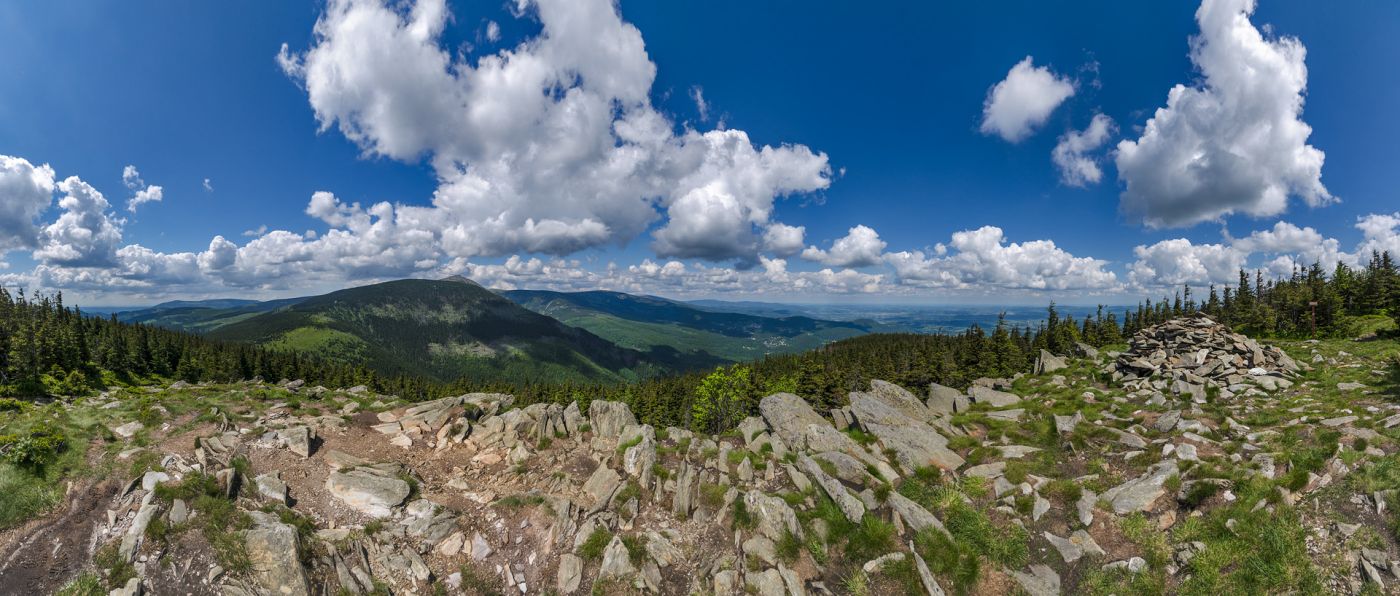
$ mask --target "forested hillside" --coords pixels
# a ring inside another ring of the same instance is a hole
[[[177,378],[189,381],[298,378],[331,386],[368,385],[381,392],[417,400],[482,390],[512,392],[524,403],[611,398],[628,402],[643,420],[655,424],[724,426],[754,411],[758,399],[776,390],[793,391],[823,408],[841,405],[848,394],[878,377],[916,390],[932,382],[963,388],[974,378],[1007,376],[1030,368],[1041,348],[1060,355],[1074,352],[1076,341],[1095,347],[1121,344],[1140,328],[1198,310],[1252,335],[1300,337],[1311,336],[1315,313],[1316,336],[1346,335],[1360,317],[1383,315],[1400,319],[1400,274],[1389,254],[1376,254],[1362,270],[1339,266],[1329,277],[1317,265],[1286,278],[1271,280],[1241,271],[1239,285],[1208,289],[1204,300],[1186,286],[1174,298],[1146,302],[1120,316],[1105,309],[1082,319],[1061,316],[1051,304],[1045,324],[1033,329],[1000,325],[988,331],[975,327],[957,335],[878,334],[846,339],[800,354],[776,355],[708,371],[658,376],[634,381],[536,376],[464,375],[434,379],[408,367],[385,374],[339,358],[342,354],[318,348],[307,354],[289,338],[310,330],[328,330],[326,336],[369,328],[362,345],[400,345],[398,334],[433,343],[442,332],[433,325],[449,319],[470,327],[467,304],[455,297],[456,288],[474,288],[514,309],[512,304],[476,286],[450,282],[423,282],[454,294],[435,314],[420,301],[411,317],[395,306],[397,282],[346,292],[377,292],[384,301],[379,309],[349,310],[340,292],[265,315],[264,324],[234,329],[227,339],[262,341],[271,347],[211,340],[148,326],[87,317],[62,304],[61,296],[31,298],[0,291],[0,391],[7,395],[81,394],[122,379]],[[483,338],[520,337],[530,328],[512,325],[472,330]],[[595,361],[621,366],[634,361],[604,351],[579,349]],[[406,361],[432,353],[405,352],[392,356]],[[576,330],[581,341],[608,342]],[[704,412],[727,411],[720,421]],[[405,325],[415,317],[434,324]],[[516,308],[530,317],[547,318]]]
[[[665,364],[647,359],[642,353],[622,348],[592,334],[527,310],[466,279],[438,281],[411,279],[352,288],[310,298],[285,307],[218,328],[208,337],[316,354],[329,359],[362,365],[388,375],[411,375],[442,382],[457,379],[560,382],[567,381],[621,382],[665,372]]]
[[[532,290],[502,291],[504,296],[531,310],[557,319],[566,324],[582,328],[622,346],[643,351],[673,349],[695,364],[712,366],[722,362],[743,362],[767,355],[799,352],[819,347],[831,341],[870,333],[876,328],[872,324],[821,320],[803,316],[772,317],[702,309],[662,298],[603,291],[577,292],[559,292]]]

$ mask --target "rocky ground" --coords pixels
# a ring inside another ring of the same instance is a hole
[[[1034,376],[979,380],[967,391],[934,385],[917,391],[876,380],[841,409],[819,413],[794,394],[772,394],[734,431],[717,437],[640,424],[622,402],[515,405],[511,396],[479,393],[412,405],[358,388],[330,390],[294,382],[118,390],[14,413],[11,425],[35,416],[100,430],[89,452],[95,472],[72,480],[68,497],[56,512],[0,534],[0,593],[152,594],[604,594],[653,592],[665,594],[1222,593],[1400,593],[1400,457],[1394,340],[1298,341],[1264,346],[1197,317],[1146,329],[1120,354],[1082,346],[1076,355],[1041,354]]]

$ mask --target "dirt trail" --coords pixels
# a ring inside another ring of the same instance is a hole
[[[16,534],[11,543],[4,546],[6,552],[0,565],[0,596],[50,594],[79,573],[91,558],[92,535],[96,527],[105,520],[106,506],[120,487],[120,483],[110,478],[99,484],[89,481],[79,485],[71,491],[60,514],[49,518],[24,532]]]

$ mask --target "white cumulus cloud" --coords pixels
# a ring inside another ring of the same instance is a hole
[[[805,226],[792,226],[781,223],[770,224],[764,234],[763,241],[764,249],[769,252],[780,257],[786,257],[794,255],[802,251],[805,244]]]
[[[836,240],[828,251],[812,246],[806,248],[801,254],[802,258],[835,267],[850,268],[869,267],[880,263],[887,243],[881,239],[876,231],[864,225],[857,225],[849,229],[847,236]]]
[[[990,89],[984,103],[981,131],[985,134],[999,136],[1009,142],[1016,143],[1030,136],[1036,127],[1040,126],[1058,106],[1075,93],[1075,87],[1069,79],[1055,74],[1047,67],[1034,67],[1032,56],[1028,56],[1012,67],[1005,78]]]
[[[1363,239],[1356,251],[1356,259],[1361,263],[1368,262],[1373,253],[1389,252],[1393,259],[1400,260],[1400,211],[1389,214],[1371,214],[1359,217],[1355,227],[1363,232]]]
[[[1298,38],[1267,38],[1249,19],[1255,7],[1254,0],[1204,0],[1195,16],[1201,31],[1191,42],[1191,59],[1203,75],[1199,86],[1177,85],[1170,90],[1166,106],[1157,110],[1137,140],[1123,140],[1117,146],[1116,165],[1125,188],[1121,196],[1121,210],[1153,227],[1187,226],[1236,213],[1262,217],[1284,213],[1290,196],[1297,196],[1314,208],[1336,201],[1321,181],[1324,153],[1307,143],[1312,128],[1301,119],[1307,82],[1306,50]]]
[[[1120,286],[1116,274],[1106,269],[1107,261],[1086,257],[1077,257],[1059,247],[1051,240],[1037,240],[1019,243],[1008,243],[1003,230],[994,226],[984,226],[978,229],[955,232],[948,245],[937,245],[934,256],[921,251],[903,251],[885,255],[885,259],[894,269],[901,282],[917,286],[959,289],[980,288],[984,289],[997,288],[1032,290],[1111,290]]]
[[[55,221],[44,227],[40,235],[40,245],[33,253],[35,258],[47,264],[74,267],[103,267],[115,264],[117,250],[122,240],[122,221],[108,212],[110,205],[101,192],[75,176],[70,176],[57,185],[65,195],[58,204],[64,211]]]
[[[521,2],[518,12],[536,15],[542,27],[538,36],[472,61],[443,47],[442,32],[450,17],[445,1],[331,0],[316,25],[313,45],[302,54],[285,49],[277,57],[284,71],[303,86],[322,129],[335,128],[370,154],[408,161],[428,158],[440,181],[430,207],[396,207],[399,224],[434,235],[451,258],[527,251],[563,255],[592,247],[631,241],[665,214],[653,240],[658,256],[756,263],[760,231],[766,229],[777,197],[826,189],[833,175],[826,156],[800,145],[758,146],[742,130],[681,131],[648,99],[656,71],[637,28],[624,21],[610,0],[537,0]]]
[[[1156,288],[1185,284],[1235,284],[1241,269],[1251,271],[1261,265],[1274,276],[1289,276],[1294,268],[1305,268],[1317,263],[1330,274],[1339,262],[1354,267],[1358,257],[1368,246],[1365,240],[1354,253],[1342,252],[1338,239],[1326,237],[1315,229],[1281,221],[1270,228],[1256,231],[1242,238],[1226,238],[1224,242],[1199,244],[1185,238],[1164,240],[1150,245],[1139,245],[1134,250],[1135,261],[1129,268],[1129,282],[1137,288]],[[1375,221],[1371,215],[1361,221]]]
[[[9,250],[21,248],[33,248],[39,241],[40,228],[35,220],[50,206],[55,188],[55,175],[53,169],[47,164],[36,166],[23,158],[0,154],[0,257]]]
[[[1098,158],[1088,154],[1103,146],[1116,130],[1116,126],[1111,118],[1103,114],[1095,114],[1087,128],[1082,131],[1070,131],[1061,137],[1052,152],[1052,160],[1060,172],[1062,183],[1068,186],[1083,187],[1098,183],[1102,178],[1102,171]]]
[[[160,202],[163,198],[163,187],[155,185],[147,185],[134,165],[126,165],[123,170],[123,183],[134,193],[127,203],[127,210],[134,213],[140,205],[153,202]]]

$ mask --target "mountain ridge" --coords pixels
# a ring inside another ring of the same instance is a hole
[[[463,375],[519,380],[547,378],[564,381],[623,381],[663,371],[642,353],[619,347],[591,333],[528,310],[476,284],[459,281],[406,279],[350,288],[304,299],[218,327],[207,333],[210,338],[311,352],[368,366],[386,374],[417,374],[444,381]]]
[[[529,309],[554,317],[568,324],[586,329],[617,344],[641,350],[671,348],[698,359],[713,358],[730,362],[743,362],[768,355],[798,352],[819,347],[829,342],[874,332],[878,327],[860,322],[830,321],[803,316],[776,317],[699,308],[681,301],[609,291],[560,292],[544,290],[507,290],[501,294]]]

